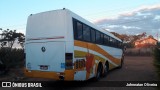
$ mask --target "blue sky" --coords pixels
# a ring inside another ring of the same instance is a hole
[[[120,14],[125,11],[130,11],[140,7],[143,6],[156,5],[154,4],[160,3],[160,1],[158,0],[0,0],[0,28],[4,29],[8,28],[11,29],[15,29],[19,32],[25,32],[26,22],[27,24],[27,19],[28,15],[46,11],[65,8],[69,9],[74,12],[86,19],[92,22],[94,22],[104,18],[110,18],[114,16],[118,16],[118,14]]]

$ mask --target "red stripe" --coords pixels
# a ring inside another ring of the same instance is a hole
[[[64,36],[60,36],[58,37],[46,38],[39,38],[27,39],[27,41],[34,40],[41,40],[54,39],[60,39],[64,38]]]

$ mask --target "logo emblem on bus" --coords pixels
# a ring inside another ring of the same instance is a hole
[[[42,52],[45,52],[46,51],[45,47],[43,47],[41,48]]]

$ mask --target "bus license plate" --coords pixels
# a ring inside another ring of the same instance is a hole
[[[46,65],[40,65],[40,69],[43,70],[48,70],[48,66]]]

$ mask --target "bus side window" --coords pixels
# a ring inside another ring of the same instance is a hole
[[[121,42],[118,43],[118,48],[121,48]]]
[[[120,43],[117,39],[117,48],[119,48],[119,43]]]
[[[108,36],[108,44],[106,45],[110,46],[110,36]]]
[[[83,24],[83,40],[86,41],[90,41],[90,28],[87,26]]]
[[[77,39],[77,35],[76,22],[77,22],[74,18],[73,21],[73,27],[74,35],[74,39]]]
[[[104,34],[102,32],[100,36],[101,37],[100,42],[102,44],[104,44]]]
[[[83,33],[82,24],[79,22],[77,22],[77,39],[78,39],[82,40],[83,38]]]
[[[114,46],[116,49],[116,40],[114,38]]]
[[[121,43],[117,40],[116,41],[116,45],[118,49],[119,47],[119,43]]]
[[[108,42],[109,39],[107,35],[104,35],[104,45],[106,45],[107,47],[109,40]]]
[[[115,47],[114,40],[114,38],[112,38],[112,47]]]
[[[91,29],[91,42],[95,43],[95,38],[96,38],[95,34],[95,30],[93,29]]]
[[[98,45],[101,41],[100,42],[101,37],[100,36],[100,32],[96,31],[96,42]]]
[[[111,36],[110,39],[110,46],[113,47],[113,40]]]
[[[116,41],[117,40],[113,39],[113,44],[116,49]]]

